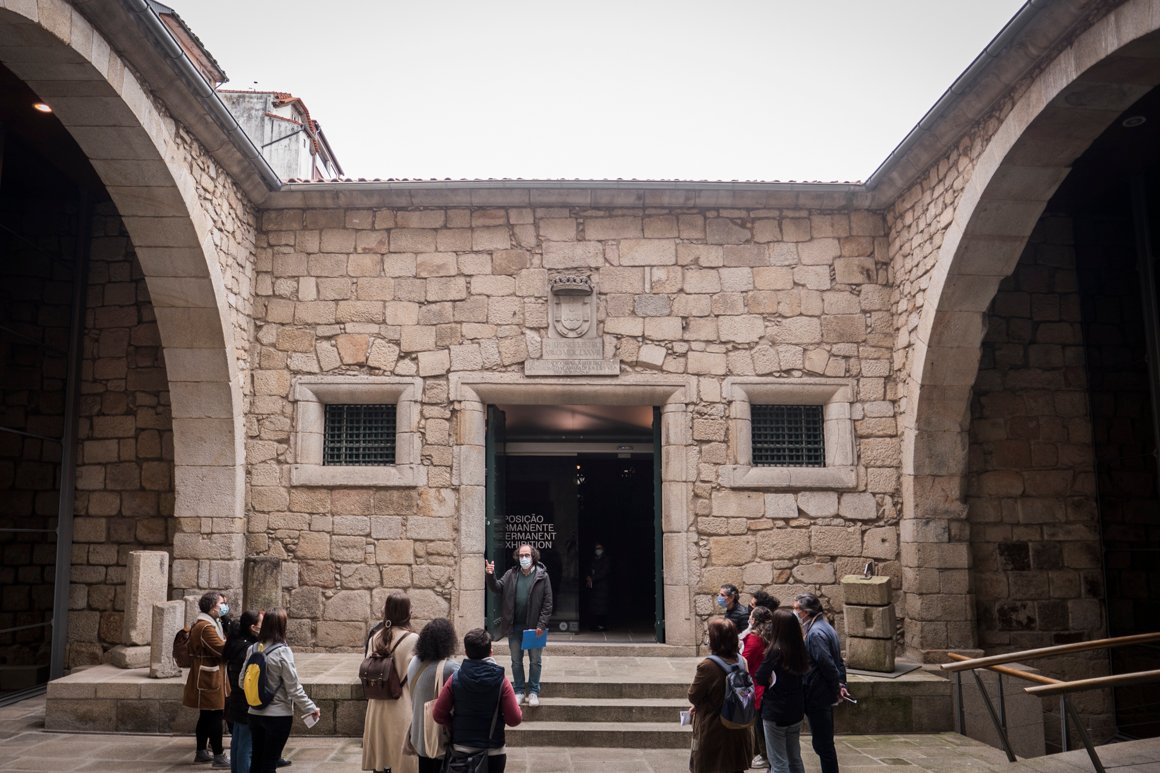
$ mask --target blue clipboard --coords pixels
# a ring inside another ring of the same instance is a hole
[[[525,629],[523,633],[521,648],[527,650],[543,648],[546,646],[548,635],[548,630],[544,629],[543,635],[536,636],[536,629]]]

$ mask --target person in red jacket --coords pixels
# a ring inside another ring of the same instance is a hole
[[[433,712],[434,721],[451,728],[451,748],[453,754],[465,755],[488,750],[488,773],[503,773],[506,765],[505,725],[513,727],[522,722],[522,712],[511,684],[504,674],[504,670],[492,657],[492,641],[486,630],[478,627],[464,635],[465,660],[457,672],[447,680],[436,701]]]
[[[747,663],[749,672],[755,674],[762,661],[772,639],[773,614],[768,608],[761,606],[754,606],[750,614],[748,628],[744,635],[742,654]],[[756,754],[749,768],[768,768],[770,765],[767,759],[763,728],[760,722],[755,725],[755,748]],[[755,706],[760,716],[764,686],[755,683]]]

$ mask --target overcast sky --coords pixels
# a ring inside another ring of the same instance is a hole
[[[1022,5],[1021,0],[434,0],[168,0],[231,78],[226,88],[289,91],[303,99],[328,138],[347,176],[373,178],[677,179],[696,180],[865,180]]]

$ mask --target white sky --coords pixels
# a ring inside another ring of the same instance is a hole
[[[302,98],[324,130],[347,176],[392,178],[659,179],[714,180],[865,180],[1020,7],[1022,0],[368,0],[168,0],[231,77],[225,88],[289,91]]]

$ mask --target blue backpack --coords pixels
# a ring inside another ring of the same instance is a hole
[[[247,704],[254,708],[265,708],[274,698],[276,687],[271,685],[268,675],[268,659],[269,654],[286,645],[278,643],[266,650],[262,644],[253,645],[244,664],[240,680],[240,686],[244,692]]]
[[[737,664],[729,664],[716,655],[709,655],[708,659],[713,661],[726,672],[725,693],[720,715],[722,725],[730,729],[745,729],[753,726],[756,719],[756,691],[751,676],[743,666],[741,658]]]

